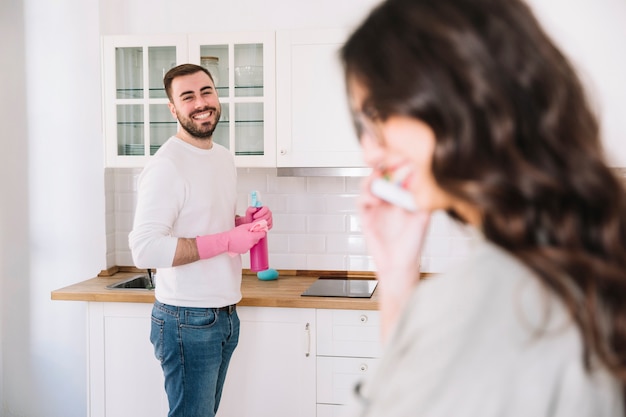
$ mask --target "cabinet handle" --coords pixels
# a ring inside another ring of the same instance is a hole
[[[368,368],[367,364],[361,364],[359,369],[361,370],[359,371],[365,372],[369,369]]]
[[[306,322],[304,334],[305,333],[304,337],[305,345],[305,357],[309,357],[310,355],[310,345],[311,341],[310,334],[310,324]]]
[[[363,315],[359,316],[361,317],[359,318],[362,323],[366,323],[368,320],[368,316],[363,314]]]
[[[287,150],[285,149],[280,149],[280,155],[285,155],[287,154]]]

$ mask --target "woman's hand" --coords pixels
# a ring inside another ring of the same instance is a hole
[[[371,194],[369,187],[373,178],[369,177],[364,181],[361,195],[358,201],[358,206],[363,232],[367,242],[369,252],[373,256],[378,272],[383,275],[389,273],[396,272],[405,273],[407,281],[419,276],[419,269],[422,247],[429,223],[430,213],[422,211],[412,212],[386,202]]]
[[[387,335],[419,279],[421,253],[430,218],[430,213],[423,211],[410,212],[404,209],[384,201],[375,196],[369,191],[371,183],[374,177],[369,177],[363,183],[363,189],[358,202],[358,206],[362,229],[366,240],[369,253],[373,258],[376,266],[381,300],[381,312],[383,316],[383,339]]]

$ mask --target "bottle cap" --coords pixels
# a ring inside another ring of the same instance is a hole
[[[262,207],[262,203],[260,197],[260,193],[257,191],[253,191],[250,193],[250,197],[249,206],[254,207]]]

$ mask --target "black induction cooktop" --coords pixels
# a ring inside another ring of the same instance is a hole
[[[341,297],[360,298],[370,298],[372,295],[379,281],[372,279],[339,278],[333,277],[319,277],[310,287],[301,294],[301,296]]]

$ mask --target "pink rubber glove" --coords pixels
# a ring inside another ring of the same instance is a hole
[[[250,226],[250,231],[262,231],[267,232],[269,229],[267,222],[265,219],[261,219]]]
[[[243,224],[229,231],[216,234],[200,236],[196,237],[196,243],[200,259],[207,259],[216,256],[225,252],[240,254],[245,253],[261,239],[266,236],[266,232],[262,231],[250,231],[249,225]]]
[[[273,224],[273,219],[271,210],[266,206],[261,206],[253,215],[253,222],[258,222],[264,219],[267,223],[267,227],[269,231],[272,228]]]
[[[246,210],[245,215],[240,217],[236,218],[236,224],[237,226],[254,222],[261,220],[265,220],[267,223],[269,229],[271,229],[273,225],[272,218],[272,212],[267,206],[263,206],[259,208],[250,206]]]
[[[246,212],[243,216],[237,217],[235,222],[237,227],[238,226],[243,224],[247,224],[253,222],[254,218],[254,213],[255,213],[260,209],[256,207],[249,206],[246,210]]]

